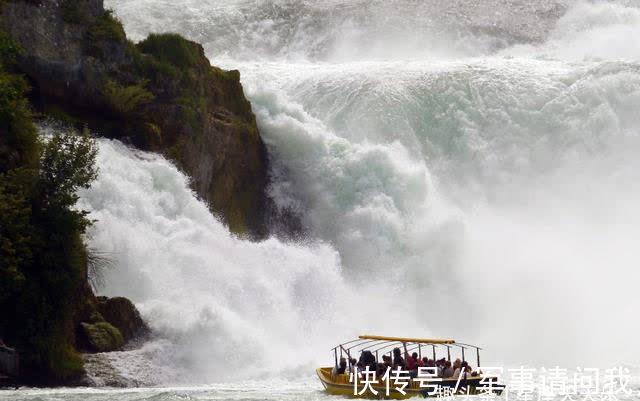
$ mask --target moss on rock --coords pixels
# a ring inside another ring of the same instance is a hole
[[[124,345],[124,339],[120,331],[115,327],[109,323],[105,322],[98,322],[93,324],[87,323],[80,323],[81,331],[92,351],[97,352],[106,352],[118,350]]]

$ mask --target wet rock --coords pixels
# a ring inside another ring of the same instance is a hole
[[[120,349],[124,344],[124,340],[122,335],[118,329],[112,325],[106,322],[99,322],[94,324],[86,323],[80,323],[80,332],[84,339],[86,344],[91,351],[96,352],[108,352]]]
[[[93,382],[93,386],[98,386],[102,387],[106,386],[123,388],[130,387],[136,387],[140,385],[137,381],[123,377],[112,365],[109,359],[104,357],[105,354],[84,354],[83,358],[87,372],[87,378]]]
[[[108,297],[98,297],[98,306],[99,314],[108,322],[120,331],[125,343],[137,337],[148,335],[151,331],[142,318],[139,312],[134,305],[129,299],[122,297],[106,298]]]

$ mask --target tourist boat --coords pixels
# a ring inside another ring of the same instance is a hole
[[[427,397],[438,397],[458,395],[470,395],[488,392],[498,395],[503,391],[505,385],[498,383],[498,377],[487,372],[461,378],[438,378],[432,375],[428,378],[406,378],[407,385],[399,391],[393,376],[384,378],[376,377],[373,383],[363,383],[362,376],[363,372],[356,376],[361,378],[354,384],[353,375],[348,373],[337,374],[333,367],[322,367],[315,370],[326,391],[331,394],[360,398],[373,398],[404,399],[416,396]],[[476,356],[476,366],[480,367],[480,347],[451,340],[425,339],[363,335],[355,339],[338,345],[331,350],[337,371],[339,359],[343,357],[350,361],[358,358],[358,354],[368,350],[375,358],[377,362],[382,362],[382,355],[392,356],[393,348],[400,348],[403,356],[407,353],[417,352],[420,359],[425,356],[435,361],[446,349],[446,358],[451,361],[452,350],[460,352],[462,362],[465,360],[465,351],[474,349]],[[349,361],[349,370],[354,369]]]

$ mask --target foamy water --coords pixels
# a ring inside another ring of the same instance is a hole
[[[188,386],[153,388],[110,389],[106,388],[50,389],[24,389],[15,392],[5,391],[0,391],[0,399],[15,401],[40,400],[105,401],[109,400],[138,401],[145,400],[164,401],[185,400],[189,401],[230,400],[273,400],[292,401],[335,400],[341,398],[336,396],[328,395],[317,381],[310,377],[299,377],[295,380],[274,379],[269,381],[240,381],[197,386]],[[623,394],[617,395],[615,399],[621,401],[631,401],[640,399],[639,393],[640,387],[636,382],[627,388],[633,393],[629,395]],[[563,396],[548,398],[556,401],[561,401]],[[492,399],[499,400],[508,399],[506,395]],[[573,396],[575,400],[587,399],[583,396]],[[477,396],[468,396],[469,399],[482,399]],[[517,399],[514,392],[509,399]],[[539,395],[534,391],[534,400]],[[461,397],[454,399],[465,399]]]

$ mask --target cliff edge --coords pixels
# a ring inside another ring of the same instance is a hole
[[[8,33],[22,48],[18,63],[19,69],[30,79],[32,103],[46,113],[63,116],[79,124],[87,123],[96,132],[107,137],[119,139],[132,144],[140,149],[158,152],[171,159],[192,178],[192,188],[229,227],[235,234],[262,239],[267,233],[265,218],[267,206],[267,157],[250,104],[244,96],[239,71],[225,71],[210,65],[201,45],[187,40],[176,34],[154,34],[136,45],[127,39],[121,23],[109,11],[104,9],[102,0],[0,0],[0,28]]]

